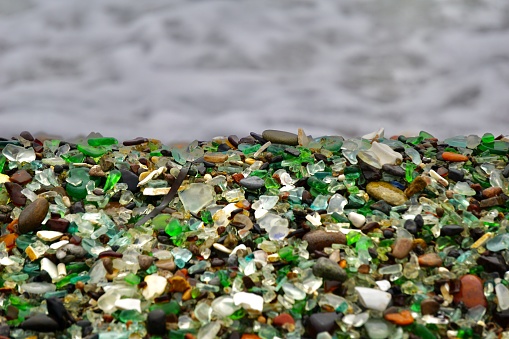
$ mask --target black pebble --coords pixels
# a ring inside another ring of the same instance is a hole
[[[418,228],[418,229],[422,229],[423,225],[424,227],[424,222],[423,218],[421,214],[418,214],[414,219],[414,221],[416,224]]]
[[[384,238],[389,239],[393,238],[394,236],[394,232],[390,230],[387,230],[387,229],[383,231]]]
[[[463,232],[464,228],[462,226],[458,225],[450,224],[451,225],[446,225],[441,228],[440,233],[441,236],[454,236],[459,234]]]
[[[121,170],[121,177],[120,181],[127,184],[128,188],[131,192],[136,193],[140,190],[137,186],[139,182],[138,176],[134,173],[128,170]]]
[[[318,313],[312,314],[309,318],[307,322],[307,328],[310,335],[314,337],[319,333],[324,332],[329,332],[331,335],[337,326],[336,321],[340,317],[334,312],[329,312],[325,313]]]
[[[492,272],[498,272],[501,276],[505,276],[504,275],[507,270],[507,266],[504,259],[501,257],[497,256],[482,256],[477,259],[477,264],[484,267],[485,272],[491,273]]]
[[[50,298],[46,300],[47,302],[47,308],[49,316],[56,320],[59,325],[61,330],[65,329],[69,327],[77,321],[73,317],[65,307],[60,299],[56,298]]]
[[[83,203],[84,202],[78,201],[71,206],[70,210],[72,214],[82,213],[86,213]]]
[[[27,330],[41,332],[54,332],[61,329],[60,325],[57,321],[46,315],[41,313],[37,313],[32,316],[20,324],[19,327],[24,330]]]
[[[166,315],[164,311],[159,309],[151,311],[148,315],[147,320],[147,332],[152,335],[157,335],[161,336],[165,335],[167,331],[166,328]]]
[[[448,252],[447,256],[455,258],[458,258],[461,254],[458,249],[452,249]]]
[[[230,135],[228,138],[228,140],[236,149],[238,146],[239,140],[238,136],[234,135]]]
[[[285,148],[284,152],[293,156],[298,157],[300,156],[300,151],[297,149],[292,147],[288,147],[286,148]]]
[[[508,163],[502,172],[502,175],[506,178],[508,178],[509,176],[509,165]]]
[[[263,136],[257,133],[253,132],[251,132],[250,135],[257,141],[262,144],[264,144],[268,141],[264,139]]]
[[[418,234],[417,233],[417,225],[414,220],[408,219],[407,219],[404,224],[404,228],[409,232],[414,235]]]
[[[220,144],[217,149],[218,152],[223,152],[227,151],[231,149],[227,144]]]
[[[93,327],[91,322],[87,320],[81,320],[76,323],[76,324],[82,328],[82,337],[85,337],[89,335],[93,332]]]
[[[368,164],[363,162],[359,162],[359,165],[361,170],[364,177],[367,181],[378,181],[382,179],[382,174],[380,170]]]
[[[386,202],[382,200],[379,201],[371,205],[370,208],[374,210],[377,210],[387,215],[389,215],[392,207]]]
[[[448,174],[448,179],[449,179],[456,182],[463,181],[464,177],[464,172],[461,170],[450,168]]]
[[[32,134],[28,131],[24,131],[20,133],[20,136],[29,141],[33,141],[35,140]]]
[[[38,276],[34,277],[33,281],[36,282],[43,282],[52,283],[52,279],[48,272],[47,272],[44,270],[42,270]]]
[[[385,164],[382,166],[382,170],[385,172],[394,176],[401,177],[405,177],[406,174],[404,169],[401,167],[397,165],[393,165]]]

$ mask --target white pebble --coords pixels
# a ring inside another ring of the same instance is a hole
[[[219,243],[215,243],[214,242],[213,247],[216,249],[224,253],[230,254],[232,251],[232,250]]]
[[[56,279],[58,276],[57,266],[50,260],[47,258],[42,258],[40,264],[41,271],[46,271],[52,279]]]
[[[141,313],[141,301],[138,299],[128,298],[124,298],[126,299],[120,299],[115,301],[115,307],[125,310],[135,310]]]
[[[264,300],[263,297],[256,294],[244,292],[240,292],[238,293],[237,293],[233,296],[234,304],[238,306],[242,306],[244,309],[249,310],[255,310],[261,312],[263,309]]]
[[[449,184],[447,180],[440,175],[435,171],[431,169],[430,169],[429,173],[431,177],[441,184],[442,186],[447,187]]]
[[[351,212],[348,214],[348,218],[352,223],[355,227],[359,228],[363,226],[365,224],[366,220],[365,216],[361,214],[355,212]]]
[[[53,241],[59,239],[63,234],[62,232],[54,231],[38,231],[36,235],[39,238],[42,240],[47,241]]]
[[[50,248],[56,250],[65,245],[69,243],[69,241],[67,240],[62,240],[60,241],[59,241],[50,245]]]
[[[371,288],[361,287],[355,287],[355,289],[359,295],[359,299],[362,305],[367,308],[383,312],[387,307],[391,301],[392,297],[390,293],[383,291]]]

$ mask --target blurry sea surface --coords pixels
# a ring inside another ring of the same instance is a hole
[[[295,132],[300,127],[313,136],[329,135],[360,136],[384,126],[387,135],[400,134],[415,135],[422,129],[442,139],[454,135],[493,133],[509,135],[509,1],[439,0],[414,1],[402,0],[322,0],[207,0],[95,0],[81,1],[59,0],[0,0],[0,136],[11,137],[24,130],[69,138],[95,131],[124,140],[138,136],[152,137],[167,142],[206,140],[215,136],[234,134],[244,136],[252,131],[260,133],[265,129],[281,129]]]

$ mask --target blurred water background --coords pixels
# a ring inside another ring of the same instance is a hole
[[[404,133],[412,136],[424,129],[440,138],[475,133],[509,134],[509,0],[437,0],[416,1],[400,0],[230,0],[80,0],[0,0],[0,136],[9,137],[25,130],[70,138],[94,131],[123,140],[137,136],[154,137],[166,142],[206,140],[219,135],[235,134],[242,136],[267,129],[281,129],[295,132],[300,127],[313,136],[327,135],[360,136],[384,126],[388,135]]]

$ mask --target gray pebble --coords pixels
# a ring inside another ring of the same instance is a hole
[[[298,145],[298,135],[296,134],[284,131],[274,130],[266,130],[264,131],[263,131],[262,135],[265,140],[270,141],[273,143],[289,145],[294,146]]]
[[[265,186],[265,182],[262,178],[255,176],[251,176],[240,180],[240,184],[244,187],[251,190],[255,190]]]
[[[325,257],[321,257],[316,262],[313,267],[313,274],[318,277],[321,277],[327,280],[332,280],[337,281],[344,282],[348,277],[344,269],[340,267],[337,263]]]

